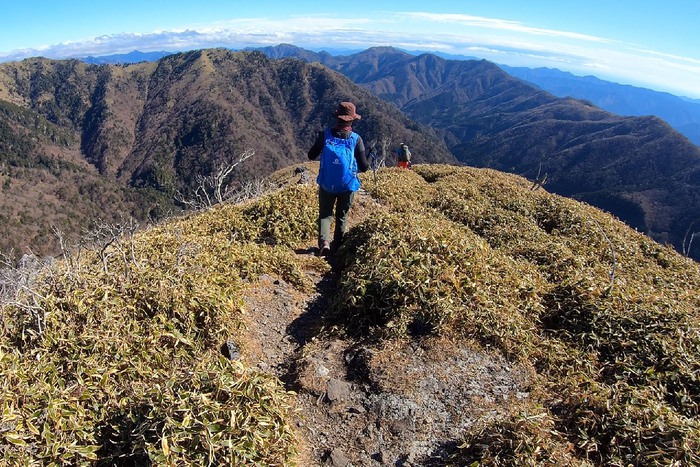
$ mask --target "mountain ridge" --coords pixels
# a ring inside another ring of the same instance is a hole
[[[653,114],[667,121],[678,131],[682,133],[696,145],[700,145],[700,125],[698,114],[700,100],[666,92],[604,80],[592,75],[580,76],[554,68],[538,67],[520,67],[497,64],[510,74],[524,80],[553,94],[558,97],[569,97],[588,100],[607,111],[625,116],[643,116]],[[133,63],[145,60],[152,61],[177,52],[142,52],[135,50],[126,54],[117,54],[94,57],[75,57],[89,63]],[[271,58],[281,58],[293,55],[300,51],[295,49],[307,50],[290,44],[280,44],[276,46],[262,47],[246,47],[241,51],[266,50]],[[424,54],[431,54],[447,60],[482,60],[478,57],[416,50],[395,49],[416,56]],[[325,49],[318,52],[309,51],[306,57],[315,59],[319,55],[335,56],[361,53],[363,51],[339,51],[329,52]],[[594,87],[600,88],[601,92],[591,92]]]
[[[175,52],[161,51],[142,52],[137,49],[127,53],[81,57],[74,57],[89,64],[110,64],[114,65],[119,64],[130,64],[144,62],[156,61]]]
[[[295,162],[304,161],[317,132],[328,123],[338,100],[355,100],[366,118],[356,125],[367,144],[391,137],[405,141],[421,151],[423,161],[457,162],[433,131],[408,119],[392,107],[332,70],[298,61],[272,61],[259,52],[231,52],[220,48],[166,56],[160,61],[127,65],[90,65],[76,60],[60,61],[37,59],[0,65],[0,98],[13,111],[0,116],[6,119],[7,147],[15,147],[3,156],[10,168],[4,172],[5,194],[0,193],[0,205],[9,202],[13,180],[41,179],[47,169],[44,165],[21,168],[24,159],[46,158],[78,160],[92,176],[103,179],[101,208],[80,216],[68,226],[45,211],[24,227],[13,221],[3,225],[8,229],[1,249],[57,254],[57,239],[51,240],[50,224],[59,223],[66,234],[77,235],[101,210],[113,222],[120,216],[133,216],[143,223],[178,210],[173,198],[179,191],[187,198],[198,188],[199,176],[207,176],[221,165],[234,164],[238,157],[250,149],[256,153],[247,162],[236,167],[227,182],[231,189]],[[69,136],[44,139],[42,146],[29,142],[47,129],[34,127],[35,117]],[[23,207],[28,212],[43,206],[40,197],[49,195],[25,189]],[[58,200],[59,205],[69,200],[74,214],[81,197],[67,194]],[[47,218],[39,238],[30,230],[41,215]],[[16,149],[22,145],[33,148],[18,159]],[[65,194],[76,189],[67,187],[58,190]],[[110,208],[108,198],[115,198]]]
[[[700,102],[671,94],[629,85],[624,85],[599,79],[593,76],[578,77],[570,73],[548,68],[535,68],[511,67],[500,65],[507,73],[525,80],[559,97],[575,96],[576,98],[588,100],[602,109],[624,116],[636,116],[655,115],[664,120],[687,137],[696,145],[700,145]]]
[[[623,117],[605,112],[585,101],[553,96],[505,73],[501,68],[487,61],[445,60],[432,54],[412,55],[392,47],[373,48],[347,56],[316,54],[291,45],[257,51],[235,53],[225,49],[210,49],[170,55],[157,61],[122,66],[85,64],[77,60],[57,61],[38,59],[0,66],[0,98],[27,108],[73,135],[85,160],[112,183],[130,190],[133,200],[147,193],[148,205],[126,209],[156,217],[174,209],[173,195],[181,191],[185,197],[196,189],[198,175],[205,176],[252,148],[257,154],[232,172],[231,186],[303,159],[307,146],[332,110],[334,100],[353,99],[367,109],[357,128],[369,143],[379,144],[388,156],[391,144],[410,143],[418,162],[458,162],[516,173],[534,180],[546,173],[548,189],[602,207],[661,242],[670,242],[684,252],[687,234],[700,217],[700,201],[695,194],[700,178],[700,150],[657,118]],[[17,119],[11,131],[29,134],[37,129],[19,130]],[[267,58],[299,54],[301,58]],[[276,131],[272,139],[267,128]]]
[[[415,164],[412,171],[390,167],[361,175],[363,186],[351,211],[352,225],[335,257],[316,257],[317,188],[293,166],[271,174],[274,190],[254,198],[164,220],[153,227],[76,250],[39,272],[28,258],[23,269],[0,277],[4,287],[19,283],[32,294],[16,296],[1,288],[0,366],[7,390],[1,392],[3,460],[15,466],[27,463],[201,465],[324,465],[332,464],[525,465],[697,464],[700,460],[699,309],[700,265],[661,245],[597,208],[531,187],[531,180],[494,170],[436,164]],[[302,163],[313,179],[319,163]]]
[[[486,61],[445,60],[430,54],[415,56],[391,47],[378,47],[347,57],[318,56],[320,62],[346,75],[385,100],[392,102],[412,118],[439,131],[448,147],[461,162],[478,167],[490,167],[534,179],[547,173],[547,186],[552,190],[606,209],[661,242],[671,242],[681,251],[688,231],[700,218],[700,201],[695,193],[700,189],[700,149],[674,130],[663,120],[653,117],[622,117],[602,110],[585,101],[569,98],[558,98],[505,73],[499,66]],[[299,49],[285,47],[286,53],[299,53]],[[275,48],[263,48],[264,54]]]

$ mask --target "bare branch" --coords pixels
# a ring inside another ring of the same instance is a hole
[[[225,183],[235,167],[249,159],[256,154],[253,149],[247,149],[233,162],[227,162],[217,165],[211,173],[207,176],[197,175],[195,179],[197,186],[192,194],[189,198],[179,191],[174,196],[174,200],[195,210],[204,210],[209,209],[215,205],[223,203],[231,194],[235,189]]]
[[[546,172],[543,176],[539,177],[534,181],[532,187],[531,185],[530,191],[534,191],[540,188],[546,183],[547,179],[547,174]]]
[[[690,239],[688,243],[687,252],[686,254],[685,252],[686,257],[689,255],[690,249],[692,245],[693,239],[694,241],[695,236],[700,235],[700,232],[694,232],[690,237]]]
[[[10,257],[2,255],[2,269],[0,269],[0,307],[8,305],[24,312],[34,321],[38,334],[43,332],[45,313],[43,307],[46,298],[41,294],[37,283],[39,274],[49,263],[45,260],[41,260],[32,254],[25,254],[16,264],[12,264]],[[6,324],[2,315],[3,326]]]
[[[112,256],[117,255],[121,258],[123,267],[124,274],[128,277],[132,268],[138,265],[135,253],[133,241],[133,236],[138,229],[139,225],[133,218],[129,218],[128,220],[120,223],[111,224],[103,221],[97,221],[93,229],[85,232],[83,236],[83,245],[89,249],[95,249],[98,253],[102,262],[102,268],[105,273],[109,273],[109,261]]]
[[[548,175],[547,175],[546,171],[544,175],[541,175],[542,167],[542,161],[540,160],[538,168],[538,171],[532,186],[531,185],[530,191],[534,191],[540,188],[546,183]]]
[[[613,264],[611,270],[609,277],[610,277],[610,282],[607,290],[609,293],[612,289],[614,283],[617,263],[615,250],[612,242],[602,227],[595,219],[591,218],[592,222],[596,225],[601,232],[607,242],[609,246],[612,257]]]
[[[380,141],[380,146],[381,148],[377,165],[377,168],[385,167],[386,163],[387,155],[389,154],[392,141],[392,137],[383,137]]]
[[[700,219],[696,219],[696,220],[690,223],[688,228],[685,233],[682,244],[682,252],[685,257],[689,256],[692,243],[696,235],[700,237],[700,231],[692,232],[693,226],[700,221]]]
[[[274,188],[272,183],[265,179],[260,179],[256,178],[245,183],[236,190],[231,191],[224,201],[236,204],[252,199],[256,199]]]

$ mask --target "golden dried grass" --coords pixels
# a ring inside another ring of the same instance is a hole
[[[507,357],[531,364],[544,379],[545,411],[534,407],[532,411],[543,414],[552,428],[547,430],[512,430],[513,426],[529,426],[517,420],[484,428],[487,432],[469,432],[459,454],[462,462],[480,461],[488,465],[519,465],[532,449],[565,443],[576,461],[610,465],[700,464],[700,372],[700,272],[697,264],[658,244],[597,209],[539,190],[530,192],[527,180],[489,170],[417,165],[411,173],[396,173],[385,186],[377,187],[375,195],[393,209],[388,213],[377,213],[354,230],[344,257],[346,271],[337,300],[337,311],[351,332],[398,339],[420,332],[462,338],[500,349]],[[504,457],[497,450],[476,448],[482,439],[496,436],[519,449]],[[542,460],[533,455],[528,462],[534,466]],[[548,462],[562,461],[555,455]]]
[[[147,459],[157,465],[287,464],[295,451],[295,442],[287,421],[289,396],[278,381],[238,362],[226,360],[219,350],[224,342],[240,339],[241,292],[246,280],[254,280],[262,273],[275,274],[303,288],[305,283],[290,244],[314,233],[315,217],[308,215],[312,188],[292,187],[241,207],[224,205],[210,211],[163,224],[136,235],[129,247],[134,249],[133,257],[110,254],[105,267],[96,252],[81,252],[80,262],[65,262],[44,274],[44,281],[32,292],[40,295],[42,328],[40,335],[33,318],[17,305],[3,308],[3,329],[0,350],[4,389],[0,395],[2,410],[2,455],[5,463],[35,465],[143,462]]]
[[[382,205],[349,232],[337,258],[341,276],[331,318],[347,335],[399,343],[427,335],[497,350],[535,370],[531,404],[509,420],[492,421],[455,435],[454,463],[492,465],[700,465],[700,271],[696,263],[634,231],[598,209],[538,190],[530,192],[527,180],[489,170],[435,165],[415,165],[413,170],[382,169],[375,184],[371,174],[363,174],[363,187]],[[277,466],[293,462],[296,443],[288,423],[289,396],[277,381],[219,355],[217,344],[236,337],[242,285],[262,273],[273,273],[304,290],[304,258],[296,257],[291,248],[315,238],[316,192],[312,185],[294,185],[240,206],[229,205],[155,227],[134,237],[135,262],[111,257],[107,273],[98,257],[83,256],[80,268],[52,270],[39,290],[44,333],[37,335],[34,318],[17,306],[4,307],[0,346],[3,459],[9,463],[89,465],[94,462],[151,461],[161,465],[255,463]]]

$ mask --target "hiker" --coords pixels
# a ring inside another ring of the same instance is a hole
[[[347,222],[348,214],[353,202],[355,193],[360,187],[360,181],[356,173],[367,171],[370,165],[365,153],[365,147],[362,138],[352,130],[353,121],[362,119],[352,102],[340,102],[333,114],[335,121],[333,126],[320,131],[312,147],[308,152],[308,159],[313,160],[321,156],[317,180],[319,187],[318,248],[318,256],[325,256],[337,250],[348,227]],[[335,224],[333,242],[330,242],[330,228],[335,208]]]
[[[410,169],[411,165],[411,152],[406,144],[402,143],[399,147],[397,151],[398,160],[397,167],[405,169]]]
[[[368,160],[372,169],[375,170],[378,168],[377,164],[378,164],[376,147],[372,144],[369,151]]]

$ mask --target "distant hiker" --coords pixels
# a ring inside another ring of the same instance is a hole
[[[377,160],[377,153],[376,148],[373,144],[370,148],[368,158],[369,162],[370,160],[371,168],[376,171],[378,161]]]
[[[378,164],[376,148],[373,144],[370,148],[369,155],[369,159],[373,173],[373,179],[376,186],[377,180],[377,174]]]
[[[361,118],[352,102],[340,102],[333,114],[335,122],[333,126],[320,131],[312,147],[308,152],[308,159],[313,160],[320,156],[320,166],[317,181],[319,185],[318,256],[324,256],[337,250],[348,228],[347,221],[348,214],[353,202],[355,193],[360,187],[360,181],[356,173],[367,171],[370,165],[365,153],[365,148],[362,138],[352,130],[352,123]],[[330,241],[330,228],[335,208],[335,227],[332,245]]]
[[[397,166],[404,169],[409,169],[411,166],[411,152],[406,144],[402,143],[398,149],[397,153],[398,157],[398,162]]]

